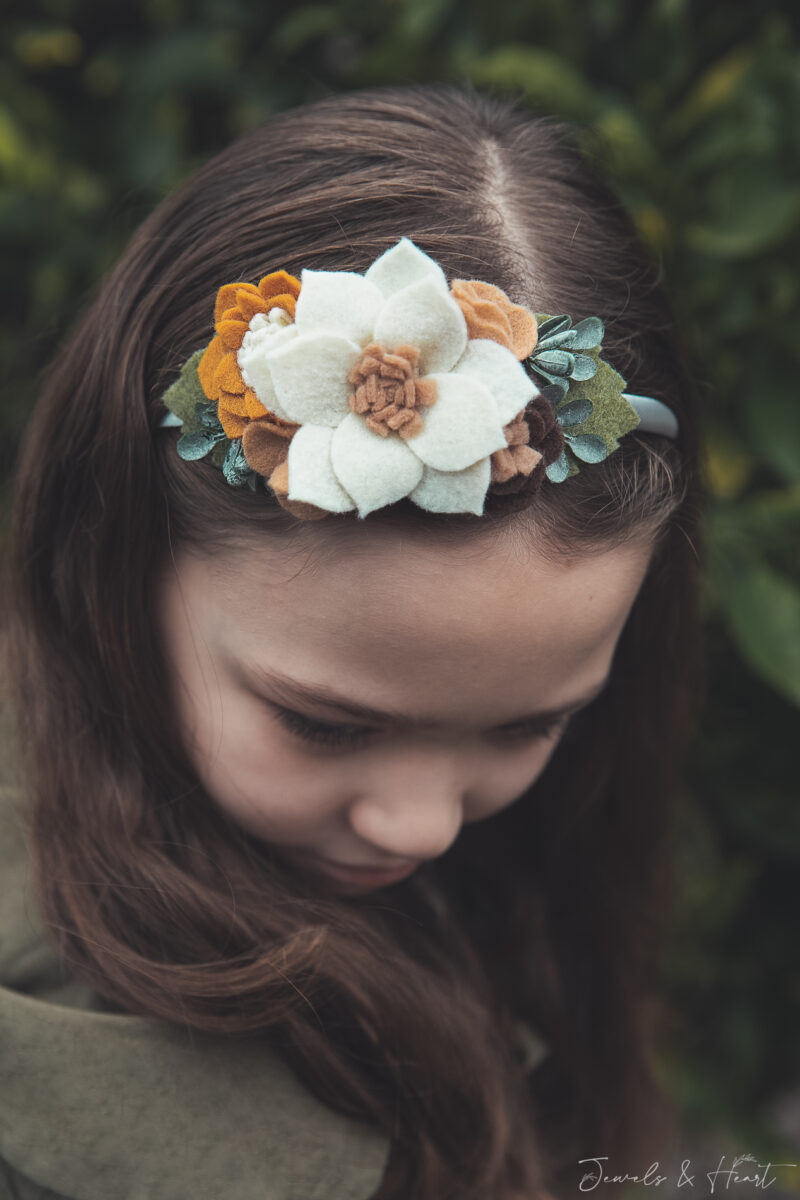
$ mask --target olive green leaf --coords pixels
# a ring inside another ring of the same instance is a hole
[[[184,434],[198,433],[203,428],[196,411],[196,405],[208,405],[208,400],[198,379],[197,368],[205,350],[201,349],[194,352],[181,368],[179,376],[163,395],[162,400],[166,407],[182,421]]]

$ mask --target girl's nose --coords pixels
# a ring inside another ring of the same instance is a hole
[[[420,754],[382,763],[381,772],[349,806],[350,825],[358,836],[375,848],[395,858],[432,859],[444,853],[456,839],[463,821],[463,790],[456,762],[451,755]]]

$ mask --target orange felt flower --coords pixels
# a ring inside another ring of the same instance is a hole
[[[535,348],[538,338],[538,326],[534,315],[522,306],[514,304],[500,288],[480,280],[455,280],[451,287],[451,295],[461,309],[465,319],[469,338],[493,340],[511,351],[520,362],[529,356]]]
[[[268,411],[258,399],[254,391],[245,384],[237,360],[237,355],[252,318],[258,313],[268,314],[273,308],[281,308],[293,319],[300,288],[300,280],[280,269],[263,277],[257,287],[250,283],[240,282],[223,285],[217,294],[214,317],[216,335],[207,348],[198,366],[198,378],[208,399],[218,403],[218,417],[227,436],[233,439],[242,435],[249,421],[268,415]]]

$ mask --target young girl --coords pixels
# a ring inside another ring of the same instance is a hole
[[[0,1135],[8,1197],[269,1200],[491,1200],[576,1194],[590,1157],[605,1156],[609,1174],[642,1173],[669,1142],[670,1114],[654,1079],[656,942],[668,883],[670,821],[697,682],[697,436],[695,407],[656,270],[622,210],[556,123],[456,88],[417,86],[337,96],[278,116],[210,161],[148,219],[54,361],[29,429],[17,476],[13,522],[11,668],[21,786],[5,790]]]

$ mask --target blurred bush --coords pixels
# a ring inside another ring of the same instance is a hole
[[[800,73],[795,4],[664,0],[391,0],[277,3],[269,0],[131,0],[123,6],[88,0],[7,2],[0,17],[0,225],[5,247],[0,265],[8,306],[0,336],[6,375],[0,407],[3,479],[7,479],[41,369],[79,308],[148,210],[198,163],[276,111],[332,91],[397,82],[455,80],[522,97],[532,109],[560,115],[577,124],[586,150],[604,166],[658,256],[701,374],[705,408],[708,554],[704,600],[711,668],[710,702],[691,757],[689,785],[698,802],[684,820],[680,902],[663,968],[667,985],[683,1020],[665,1073],[694,1129],[724,1126],[767,1148],[776,1143],[768,1117],[775,1098],[800,1081],[800,964],[798,960],[800,815],[794,758],[800,699],[800,432],[798,306],[800,252]]]

